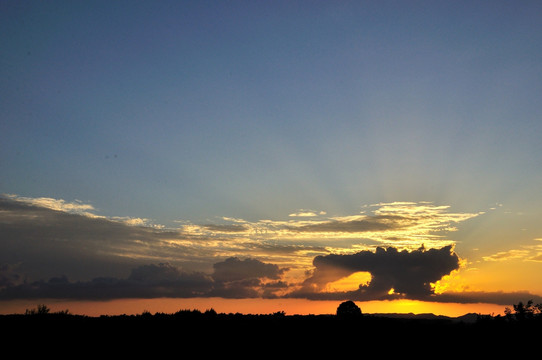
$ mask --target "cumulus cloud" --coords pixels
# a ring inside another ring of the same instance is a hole
[[[439,249],[431,249],[427,250],[423,248],[413,251],[399,251],[395,248],[377,248],[375,252],[369,251],[363,251],[353,254],[333,254],[315,257],[313,262],[315,268],[310,277],[305,280],[303,287],[297,294],[315,298],[344,297],[345,295],[356,300],[368,300],[392,298],[400,297],[422,299],[432,295],[431,283],[435,282],[459,267],[460,260],[450,245]],[[360,271],[369,272],[373,279],[367,284],[360,284],[359,289],[345,293],[326,293],[321,291],[326,284]]]

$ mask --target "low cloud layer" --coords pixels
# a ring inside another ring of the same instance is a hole
[[[143,265],[133,269],[128,277],[123,279],[108,277],[101,277],[86,281],[71,282],[66,276],[52,278],[47,281],[23,282],[3,281],[0,291],[0,300],[44,298],[106,300],[122,298],[148,298],[171,297],[175,298],[206,297],[246,298],[263,297],[273,297],[273,289],[282,289],[284,284],[278,281],[285,270],[273,264],[267,264],[255,259],[247,259],[229,258],[214,265],[215,271],[210,274],[184,271],[169,264],[157,264]]]
[[[447,213],[448,207],[422,203],[403,203],[377,204],[371,212],[343,217],[328,217],[324,211],[300,212],[287,221],[265,220],[250,222],[241,219],[223,218],[222,223],[198,225],[185,222],[177,228],[167,228],[153,224],[147,219],[99,216],[91,205],[47,198],[23,198],[15,196],[0,196],[0,299],[47,298],[78,299],[96,299],[174,297],[276,298],[293,297],[313,299],[364,300],[407,298],[434,301],[475,302],[482,301],[510,304],[512,300],[538,299],[526,293],[433,293],[430,285],[459,267],[459,257],[453,250],[453,243],[441,235],[453,229],[453,225],[478,215]],[[371,281],[348,291],[330,291],[327,285],[357,272],[371,273]],[[539,253],[539,246],[530,249],[531,260]],[[427,248],[419,248],[423,242]]]
[[[184,272],[167,264],[141,266],[134,269],[128,278],[124,279],[109,277],[101,277],[86,281],[71,282],[66,276],[52,278],[47,281],[26,282],[15,286],[6,287],[0,291],[0,299],[6,300],[19,299],[47,298],[89,300],[106,300],[122,298],[186,297],[194,297],[206,294],[212,286],[212,279],[203,273],[189,272]]]
[[[241,298],[305,298],[313,300],[354,300],[359,301],[405,299],[466,303],[484,302],[508,305],[527,299],[542,303],[542,297],[525,292],[470,292],[433,294],[429,286],[430,282],[438,280],[440,276],[457,267],[457,256],[448,248],[407,252],[389,248],[350,255],[332,255],[314,258],[315,268],[302,284],[290,284],[284,281],[283,274],[289,270],[254,259],[229,258],[214,264],[214,271],[210,273],[186,271],[166,263],[143,265],[133,269],[127,278],[98,277],[88,281],[71,281],[65,276],[31,282],[24,281],[11,269],[4,266],[0,270],[0,300],[29,299],[104,300],[131,298],[183,298],[206,297]],[[341,292],[330,292],[322,291],[325,284],[355,272],[370,270],[374,278],[367,284],[360,284],[358,290]],[[397,291],[390,293],[391,288]]]

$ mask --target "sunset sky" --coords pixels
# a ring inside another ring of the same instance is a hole
[[[542,301],[542,1],[378,1],[1,1],[0,15],[0,313],[20,312],[39,303],[87,314],[165,311],[193,308],[232,312],[330,313],[344,300],[354,300],[364,312],[430,312],[457,315],[469,312],[497,312],[519,301]]]

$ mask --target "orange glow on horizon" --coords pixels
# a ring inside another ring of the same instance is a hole
[[[32,301],[6,301],[0,302],[0,314],[7,314],[24,313],[26,309],[34,309],[39,304],[45,304],[52,312],[68,310],[70,314],[93,316],[108,315],[136,315],[144,312],[172,314],[180,310],[198,310],[203,312],[212,308],[219,313],[268,314],[284,311],[286,315],[304,315],[335,314],[338,306],[342,301],[338,300],[329,300],[323,301],[300,299],[235,299],[213,298],[189,298],[183,299],[159,298],[157,299],[127,299],[107,301],[62,301],[43,299]],[[412,313],[417,314],[430,313],[455,317],[470,313],[474,313],[494,315],[503,314],[505,306],[500,305],[479,303],[473,304],[426,302],[411,300],[395,300],[393,301],[378,301],[356,302],[364,314],[389,313]]]

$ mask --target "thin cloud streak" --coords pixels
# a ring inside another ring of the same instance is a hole
[[[485,261],[495,262],[502,261],[518,260],[519,261],[533,261],[538,262],[542,261],[542,244],[533,244],[531,245],[525,245],[518,249],[512,249],[495,253],[487,256],[483,256],[482,259]],[[533,239],[536,241],[540,241],[540,239]]]

